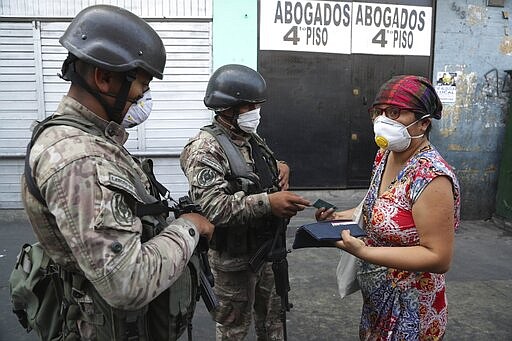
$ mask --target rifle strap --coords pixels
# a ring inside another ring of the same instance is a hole
[[[251,146],[253,159],[255,163],[256,171],[260,178],[260,184],[261,188],[268,189],[266,188],[271,188],[273,183],[271,170],[269,168],[268,161],[264,157],[259,145],[253,137],[249,141]]]
[[[170,191],[162,184],[157,180],[155,175],[154,173],[153,160],[149,159],[147,159],[142,162],[141,163],[141,167],[144,171],[144,172],[148,177],[151,183],[155,188],[159,195],[164,198],[170,195]]]
[[[92,123],[88,124],[82,120],[69,115],[63,116],[49,116],[35,126],[30,142],[27,144],[24,168],[24,175],[28,190],[43,206],[46,203],[35,181],[29,160],[31,149],[37,139],[44,130],[51,126],[56,126],[60,125],[71,126],[96,136],[101,136],[102,134],[98,128]],[[150,215],[154,216],[169,212],[168,206],[162,201],[148,194],[143,184],[138,177],[133,177],[134,181],[134,185],[138,193],[145,202],[136,202],[132,203],[134,210],[134,214],[139,217]],[[157,181],[153,171],[153,164],[151,159],[144,162],[142,167],[149,179],[163,197],[169,192],[161,183]],[[143,166],[147,164],[150,166]]]
[[[45,205],[45,201],[40,191],[35,182],[29,160],[31,149],[37,139],[44,130],[50,126],[65,125],[74,127],[95,135],[100,135],[97,129],[94,129],[94,124],[86,125],[81,121],[69,115],[63,116],[55,116],[53,115],[46,118],[35,126],[32,134],[31,139],[27,145],[24,168],[24,175],[28,190],[35,197],[37,201],[44,205]]]

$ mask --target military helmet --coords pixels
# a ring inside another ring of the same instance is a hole
[[[240,105],[252,103],[254,104],[266,102],[266,83],[262,76],[256,71],[244,65],[232,64],[228,64],[217,69],[210,78],[207,88],[204,100],[204,104],[211,110],[220,111]]]
[[[59,41],[68,51],[79,59],[98,67],[115,72],[126,72],[140,67],[154,77],[162,80],[166,57],[166,53],[162,40],[154,30],[142,19],[127,10],[112,5],[95,5],[83,9],[73,20]]]

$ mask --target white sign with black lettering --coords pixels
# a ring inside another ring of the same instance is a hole
[[[264,0],[260,3],[260,50],[276,50],[351,54],[351,11],[352,3],[346,2],[320,1],[292,1]]]
[[[437,79],[435,83],[435,89],[440,99],[443,104],[450,103],[455,103],[456,101],[457,83],[460,72],[437,72]]]
[[[352,15],[352,53],[374,54],[385,55],[408,55],[429,56],[431,51],[431,34],[432,12],[431,7],[382,4],[370,3],[354,3]]]

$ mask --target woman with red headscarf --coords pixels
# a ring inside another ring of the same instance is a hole
[[[369,112],[374,127],[375,141],[380,148],[375,159],[370,187],[363,202],[363,222],[367,236],[364,240],[352,237],[348,230],[342,232],[342,239],[336,246],[359,258],[360,267],[357,276],[363,297],[363,306],[360,327],[360,339],[365,340],[439,340],[444,336],[447,320],[447,305],[444,273],[448,271],[452,258],[455,231],[459,224],[460,198],[458,181],[452,169],[428,139],[432,118],[441,119],[442,105],[433,87],[426,78],[415,76],[395,76],[381,87]],[[319,209],[316,213],[317,220],[351,218],[353,210],[338,212],[331,210]]]

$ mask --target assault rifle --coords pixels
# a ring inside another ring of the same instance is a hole
[[[200,270],[200,293],[207,309],[210,312],[217,308],[219,304],[217,299],[213,291],[214,279],[208,260],[208,255],[209,243],[207,238],[201,235],[199,241],[197,248],[199,255],[201,272]],[[179,198],[177,203],[174,199],[169,198],[169,201],[173,202],[175,205],[169,207],[174,214],[175,218],[179,218],[182,214],[189,213],[201,213],[201,206],[193,203],[189,196],[184,196]]]
[[[153,169],[153,161],[147,158],[141,165],[145,173],[148,177],[152,185],[153,189],[154,195],[162,199],[156,203],[156,210],[159,214],[162,210],[162,206],[166,206],[163,209],[168,212],[172,211],[177,220],[182,214],[191,213],[197,213],[201,214],[201,206],[194,203],[189,196],[180,197],[177,201],[172,198],[168,189],[159,182],[156,178]],[[206,237],[200,236],[199,242],[197,248],[199,254],[200,264],[200,293],[209,312],[215,309],[219,304],[217,299],[213,291],[214,279],[208,260],[208,255],[209,243]]]
[[[280,298],[281,304],[280,317],[283,327],[284,340],[287,341],[286,314],[293,306],[289,301],[288,293],[290,290],[287,256],[286,241],[286,232],[288,219],[280,218],[273,216],[271,223],[275,228],[275,233],[273,239],[266,241],[257,251],[253,257],[249,260],[249,266],[253,272],[258,272],[265,262],[272,261],[272,268],[274,275],[276,293]]]

